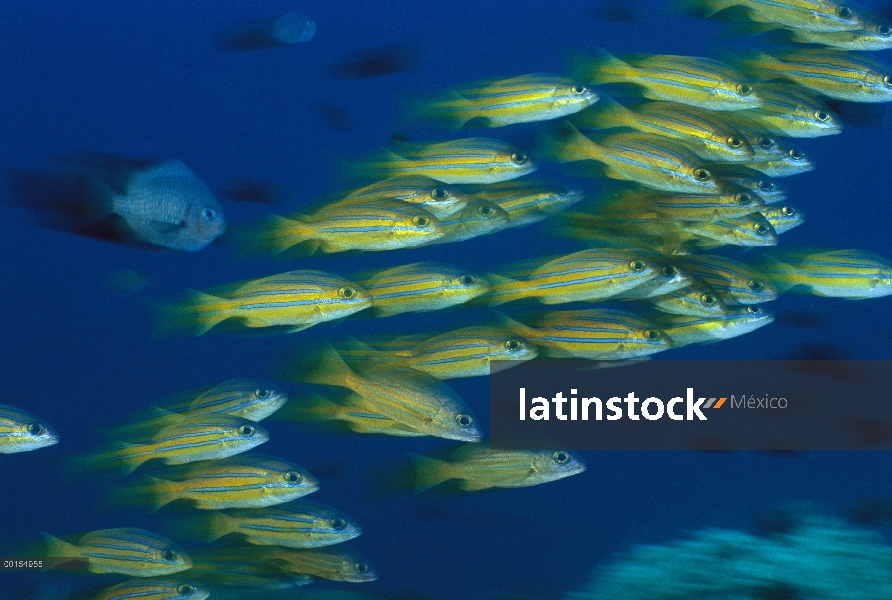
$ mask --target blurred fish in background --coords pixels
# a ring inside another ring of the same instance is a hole
[[[291,12],[271,20],[239,23],[232,25],[229,30],[218,34],[216,40],[219,47],[231,51],[248,51],[275,48],[308,42],[313,38],[317,30],[317,23],[300,12]]]

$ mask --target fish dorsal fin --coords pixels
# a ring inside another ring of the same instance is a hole
[[[195,177],[194,173],[182,162],[178,160],[170,160],[155,164],[148,168],[138,172],[138,176],[145,178],[168,177]]]

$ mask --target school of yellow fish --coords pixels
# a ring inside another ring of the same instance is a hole
[[[776,246],[780,235],[805,221],[774,180],[816,168],[788,139],[840,134],[843,124],[821,98],[861,102],[892,102],[892,67],[863,52],[892,48],[892,27],[870,15],[829,0],[696,0],[690,5],[704,17],[728,9],[740,10],[755,28],[784,30],[797,46],[736,57],[733,65],[706,58],[664,55],[613,56],[604,51],[574,60],[573,77],[535,73],[460,86],[419,105],[414,115],[455,129],[550,121],[542,146],[528,151],[488,136],[398,144],[352,166],[353,174],[370,182],[308,213],[270,217],[247,241],[253,251],[304,255],[316,252],[381,251],[457,242],[554,217],[554,230],[586,244],[576,252],[508,265],[494,273],[476,273],[439,262],[404,264],[345,276],[304,268],[197,293],[168,311],[173,322],[201,336],[222,323],[292,333],[364,310],[379,318],[456,306],[621,301],[626,308],[549,309],[521,322],[497,312],[490,323],[453,330],[321,344],[318,367],[301,381],[346,390],[335,399],[312,394],[293,402],[277,386],[254,380],[230,380],[194,397],[145,412],[115,432],[116,442],[82,462],[91,468],[112,467],[127,476],[150,460],[168,465],[121,488],[121,499],[158,509],[174,501],[188,501],[199,515],[184,532],[209,543],[192,557],[172,541],[148,531],[130,528],[105,529],[65,541],[45,533],[48,555],[88,558],[90,571],[136,577],[102,592],[97,598],[206,599],[214,586],[285,588],[325,579],[360,583],[378,578],[370,562],[337,546],[363,533],[359,522],[336,509],[302,499],[320,488],[319,479],[292,462],[252,451],[270,438],[259,422],[268,417],[332,426],[362,434],[438,437],[461,442],[436,456],[413,456],[404,483],[418,492],[449,483],[456,492],[538,485],[585,471],[585,463],[570,451],[501,451],[490,448],[474,412],[443,380],[487,375],[502,362],[541,357],[629,361],[688,344],[708,343],[739,336],[773,322],[772,315],[759,306],[788,291],[855,300],[892,294],[892,261],[857,249],[794,248],[764,252],[757,262],[731,258],[717,249]],[[0,405],[0,453],[23,452],[59,442],[53,427],[22,410]],[[583,193],[529,178],[538,160],[566,164],[570,174],[615,180],[604,196],[583,204]]]

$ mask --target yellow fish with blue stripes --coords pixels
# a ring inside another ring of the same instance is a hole
[[[489,138],[469,138],[435,143],[402,143],[356,166],[355,171],[360,176],[377,179],[389,177],[424,176],[444,183],[465,184],[486,184],[509,180],[532,173],[537,167],[527,153],[506,142]]]
[[[468,191],[471,196],[492,202],[507,213],[508,219],[503,228],[514,228],[539,222],[583,200],[584,194],[580,189],[568,189],[551,184],[522,179],[476,187]]]
[[[239,319],[242,325],[249,328],[276,327],[285,327],[288,333],[297,332],[317,324],[350,315],[370,307],[373,302],[366,292],[355,284],[338,276],[316,270],[296,270],[226,287],[209,294],[192,290],[189,301],[170,310],[176,319],[185,324],[195,326],[196,335],[202,335],[218,324],[228,319]]]
[[[768,277],[759,269],[755,269],[738,261],[720,255],[690,255],[683,257],[678,257],[678,261],[694,275],[702,280],[720,295],[726,304],[739,304],[748,305],[771,301],[777,298],[777,290]]]
[[[807,293],[819,296],[853,299],[863,299],[881,297],[892,294],[892,261],[873,252],[853,249],[828,250],[822,249],[796,249],[780,252],[765,253],[759,268],[780,290]]]
[[[275,562],[281,568],[289,573],[307,575],[328,580],[357,583],[375,581],[378,577],[376,570],[368,561],[349,551],[339,551],[312,549],[275,548],[275,547],[259,549],[255,555],[264,560]]]
[[[600,84],[621,83],[638,85],[645,98],[695,106],[717,111],[755,108],[761,105],[761,99],[755,85],[743,74],[722,62],[708,58],[668,55],[649,55],[645,54],[629,55],[622,60],[602,50],[595,58],[579,61],[579,71],[591,81]]]
[[[129,580],[101,591],[93,600],[132,600],[136,597],[140,600],[206,600],[210,595],[210,590],[177,580],[167,580],[145,579],[140,578]]]
[[[255,234],[252,243],[259,248],[275,253],[301,250],[311,254],[315,252],[332,253],[348,251],[382,251],[415,247],[431,243],[444,235],[439,219],[419,205],[392,198],[383,197],[372,201],[352,202],[341,202],[321,209],[310,215],[295,215],[290,217],[274,216]]]
[[[88,560],[88,570],[93,573],[114,573],[139,577],[150,577],[168,575],[189,569],[192,565],[191,557],[169,539],[142,529],[132,528],[120,528],[95,531],[82,536],[75,545],[44,532],[43,536],[47,547],[47,557],[84,558]]]
[[[774,319],[773,315],[757,306],[736,306],[728,310],[726,314],[707,317],[697,316],[663,316],[655,318],[655,322],[670,336],[675,347],[698,343],[712,343],[746,334],[771,323]]]
[[[322,211],[330,211],[336,206],[346,206],[374,202],[383,199],[395,199],[414,205],[441,219],[461,210],[467,203],[467,194],[455,186],[447,185],[427,177],[416,176],[416,177],[389,178],[352,191],[341,199],[323,207]]]
[[[35,415],[9,405],[0,405],[0,453],[15,453],[35,450],[59,443],[59,436],[51,426]]]
[[[487,280],[479,274],[442,263],[422,262],[354,275],[350,277],[359,283],[371,299],[373,311],[379,316],[388,316],[410,312],[422,312],[438,310],[464,303],[485,293],[489,287]]]
[[[733,124],[746,123],[764,133],[800,138],[808,138],[839,134],[842,130],[842,125],[838,117],[825,103],[802,87],[783,82],[770,82],[759,85],[764,102],[759,108],[732,112],[726,115],[726,119]]]
[[[236,417],[220,415],[210,415],[184,419],[162,429],[150,437],[134,442],[118,442],[113,449],[87,458],[86,464],[98,467],[120,465],[123,475],[130,474],[147,460],[160,459],[169,465],[228,457],[251,449],[267,441],[269,437],[267,430],[255,423]]]
[[[231,508],[249,508],[264,507],[288,502],[319,490],[319,481],[304,469],[291,462],[251,452],[223,459],[199,461],[165,473],[161,476],[145,476],[142,483],[122,493],[131,501],[146,501],[154,511],[171,502],[179,500],[190,500],[195,508],[203,510],[217,510]]]
[[[283,412],[279,417],[289,420],[322,424],[332,429],[364,434],[373,434],[403,437],[422,437],[430,434],[394,420],[377,412],[375,406],[356,393],[351,393],[342,399],[334,401],[317,394],[310,394],[296,402]],[[367,352],[363,354],[364,359],[369,356]]]
[[[537,73],[505,79],[488,80],[462,86],[420,106],[419,114],[445,123],[456,128],[468,125],[478,127],[499,127],[514,124],[549,120],[563,117],[582,110],[598,101],[599,95],[580,83],[564,77],[543,73]]]
[[[319,504],[304,502],[293,502],[286,505],[266,508],[242,509],[214,512],[208,518],[208,542],[230,534],[240,534],[250,544],[288,547],[293,548],[314,548],[338,544],[358,537],[363,531],[351,518],[339,511]]]
[[[741,7],[745,10],[749,19],[758,23],[765,24],[769,28],[783,26],[796,31],[825,32],[837,32],[864,29],[868,19],[864,12],[833,0],[687,0],[688,8],[695,9],[703,16],[708,17],[732,7]]]

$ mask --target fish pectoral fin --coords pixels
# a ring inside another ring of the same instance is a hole
[[[465,491],[479,491],[493,487],[486,482],[479,480],[466,479],[460,481],[459,488]]]

